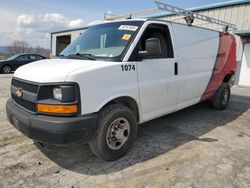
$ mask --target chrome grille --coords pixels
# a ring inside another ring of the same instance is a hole
[[[39,86],[35,84],[26,82],[24,81],[13,78],[12,80],[11,87],[11,94],[13,99],[15,103],[28,110],[35,113],[36,111],[36,103]],[[22,95],[20,96],[16,95],[17,91],[21,91],[22,93]]]

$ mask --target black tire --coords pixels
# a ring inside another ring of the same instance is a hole
[[[116,160],[125,155],[132,146],[136,138],[137,132],[137,121],[135,115],[132,110],[125,106],[120,104],[111,104],[100,111],[97,122],[98,126],[99,126],[97,131],[89,143],[90,148],[96,156],[105,160],[110,161]],[[111,134],[115,132],[116,136],[124,137],[123,143],[119,145],[119,139],[117,141],[113,134]],[[130,127],[125,130],[119,128],[116,130],[116,126],[123,126]],[[111,148],[112,143],[116,142],[114,146],[115,149]],[[116,120],[122,122],[117,124]]]
[[[2,73],[6,74],[10,74],[12,72],[12,68],[10,66],[6,65],[4,67],[3,65],[2,72]]]
[[[212,99],[212,107],[219,110],[224,110],[228,105],[230,98],[231,94],[230,87],[228,83],[222,83],[220,87],[217,90],[215,94]]]

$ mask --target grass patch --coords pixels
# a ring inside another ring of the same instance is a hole
[[[5,60],[6,58],[4,56],[0,55],[0,60]]]

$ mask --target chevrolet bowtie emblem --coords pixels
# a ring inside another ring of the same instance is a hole
[[[19,98],[21,98],[23,94],[24,93],[20,90],[22,89],[18,89],[16,92],[16,96]]]

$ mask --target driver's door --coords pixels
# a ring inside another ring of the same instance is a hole
[[[143,121],[147,121],[166,114],[176,111],[179,89],[179,82],[177,66],[177,61],[175,55],[174,57],[173,48],[169,27],[167,24],[152,24],[148,25],[141,38],[138,45],[140,46],[139,48],[140,52],[145,50],[145,41],[150,38],[158,38],[160,41],[161,50],[161,54],[155,57],[143,59],[142,61],[137,62],[138,76],[138,80]]]

